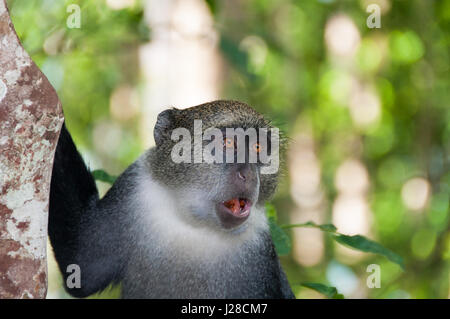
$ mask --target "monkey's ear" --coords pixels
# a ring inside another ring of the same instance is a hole
[[[158,115],[156,124],[154,130],[154,138],[157,146],[158,146],[163,143],[164,140],[170,138],[170,132],[173,128],[173,127],[175,120],[175,115],[176,109],[168,109],[163,111]]]

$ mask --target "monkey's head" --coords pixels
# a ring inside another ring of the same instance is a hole
[[[251,214],[263,214],[264,203],[272,196],[276,189],[278,176],[278,161],[272,170],[268,169],[278,158],[278,137],[269,121],[246,104],[235,101],[216,101],[185,109],[168,109],[159,114],[154,131],[156,147],[151,164],[152,174],[156,180],[169,188],[177,202],[177,207],[182,219],[195,226],[216,228],[226,232],[235,231],[244,231],[254,218]]]

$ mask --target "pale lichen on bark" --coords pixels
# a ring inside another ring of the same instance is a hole
[[[0,298],[45,298],[47,286],[47,272],[46,249],[49,191],[54,153],[63,119],[61,105],[55,91],[45,76],[33,62],[21,45],[15,32],[4,0],[0,0]]]

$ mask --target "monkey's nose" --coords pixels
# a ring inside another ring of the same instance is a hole
[[[252,182],[254,180],[254,176],[255,174],[253,171],[251,166],[249,165],[242,165],[237,167],[236,174],[237,178],[236,179],[240,185],[245,185]]]
[[[232,192],[237,194],[241,197],[249,198],[251,199],[252,194],[255,192],[258,181],[256,167],[246,164],[242,164],[235,167],[230,175],[232,188]]]

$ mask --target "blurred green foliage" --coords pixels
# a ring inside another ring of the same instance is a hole
[[[404,257],[406,271],[402,273],[399,267],[372,256],[350,267],[365,282],[365,267],[371,263],[380,264],[382,269],[382,284],[380,289],[369,289],[369,298],[448,298],[450,265],[448,248],[450,222],[449,209],[450,179],[449,167],[450,143],[450,1],[385,1],[390,9],[381,16],[382,28],[370,30],[366,25],[366,5],[371,1],[234,1],[227,6],[216,0],[214,6],[218,29],[227,41],[227,49],[224,54],[235,67],[227,80],[226,96],[245,100],[283,124],[288,136],[292,137],[305,125],[312,130],[322,171],[322,178],[328,202],[332,203],[336,196],[335,176],[337,167],[348,157],[359,157],[368,169],[371,184],[369,196],[373,219],[372,229],[379,242]],[[362,37],[350,70],[335,63],[328,53],[324,35],[327,21],[336,14],[344,14],[352,19]],[[361,128],[352,121],[345,97],[351,89],[354,74],[365,83],[373,86],[381,101],[381,116],[375,124]],[[404,184],[410,177],[425,177],[431,183],[431,198],[423,213],[411,213],[403,203],[401,193]],[[333,246],[328,242],[324,259],[319,265],[305,269],[297,265],[288,257],[283,259],[291,283],[304,281],[327,282],[325,275],[329,262],[335,260]],[[288,223],[288,213],[294,205],[287,188],[282,186],[274,202],[283,220]],[[263,45],[255,44],[257,48],[266,52],[265,63],[256,66],[252,50],[243,51],[240,42],[248,36],[256,36]],[[357,139],[362,145],[355,150],[348,142]],[[331,219],[331,203],[327,216]],[[247,68],[242,71],[244,62]]]
[[[149,31],[144,23],[142,7],[137,4],[133,7],[122,10],[112,10],[102,1],[39,0],[41,1],[11,0],[8,4],[15,29],[25,48],[35,62],[41,69],[55,88],[63,105],[66,121],[74,137],[76,143],[83,149],[92,149],[92,132],[94,125],[102,121],[110,121],[109,105],[112,91],[121,84],[137,85],[139,80],[139,67],[137,57],[139,44],[149,40]],[[128,165],[131,159],[138,156],[142,150],[137,131],[136,121],[129,121],[126,126],[129,137],[121,146],[121,152],[114,158],[103,160],[117,163],[114,167]],[[67,12],[67,5],[77,3],[81,9],[81,28],[67,28],[66,22],[72,12]]]
[[[371,232],[378,243],[403,256],[406,271],[382,257],[372,255],[348,266],[338,264],[334,241],[325,235],[325,255],[319,264],[309,267],[299,266],[290,255],[281,258],[291,283],[320,282],[331,284],[328,275],[334,268],[365,282],[367,264],[375,263],[381,266],[381,288],[368,289],[368,298],[448,298],[450,265],[450,217],[449,210],[450,176],[449,167],[450,143],[450,0],[434,1],[381,1],[389,5],[381,16],[381,29],[369,29],[366,25],[368,1],[313,0],[309,1],[281,0],[234,0],[226,1],[208,0],[220,38],[219,47],[230,68],[225,75],[223,97],[245,101],[272,119],[291,137],[306,129],[311,131],[321,169],[321,180],[327,204],[326,222],[331,221],[332,205],[338,193],[335,183],[336,169],[349,157],[357,158],[367,167],[370,183],[368,198],[372,214]],[[124,10],[111,10],[104,1],[22,0],[8,0],[13,23],[24,46],[55,87],[62,102],[69,127],[77,144],[88,154],[93,148],[93,129],[98,123],[111,120],[109,105],[112,91],[123,84],[139,88],[140,79],[137,52],[138,46],[150,39],[150,31],[145,26],[141,1]],[[349,60],[333,57],[325,39],[327,22],[338,13],[352,20],[359,34],[357,51]],[[371,88],[379,98],[381,107],[378,119],[369,125],[357,125],[348,105],[354,78]],[[121,124],[128,135],[120,141],[120,152],[101,156],[105,169],[115,174],[128,165],[141,153],[142,147],[137,130],[137,119],[133,118]],[[431,196],[422,212],[411,212],[402,199],[402,188],[411,177],[424,177],[430,184]],[[286,175],[274,200],[278,213],[278,224],[289,224],[289,213],[295,206],[289,191],[289,175]],[[82,10],[82,29],[66,28],[66,5],[77,2]],[[293,286],[299,296],[308,297],[307,288]]]

